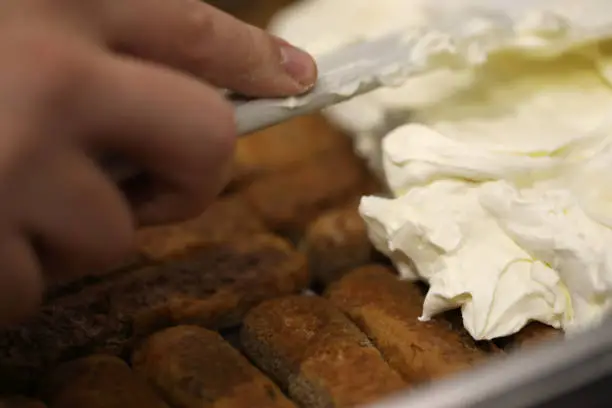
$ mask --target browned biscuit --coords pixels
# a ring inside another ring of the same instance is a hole
[[[135,254],[125,259],[123,263],[105,273],[87,275],[82,277],[64,279],[61,277],[49,277],[46,283],[47,287],[45,293],[44,303],[52,302],[56,298],[79,292],[85,287],[107,280],[125,273],[136,268],[144,266],[147,262],[140,254]]]
[[[146,228],[137,232],[137,246],[140,254],[146,259],[152,261],[160,261],[180,254],[192,247],[211,242],[231,239],[237,236],[246,236],[266,232],[266,227],[260,217],[241,195],[237,194],[229,196],[222,197],[213,203],[202,215],[186,222],[165,226]]]
[[[316,114],[296,118],[288,122],[261,131],[240,139],[237,145],[234,162],[234,174],[229,189],[235,189],[256,178],[281,171],[305,163],[331,151],[338,151],[352,152],[352,147],[350,139],[330,126],[320,115]]]
[[[383,359],[379,352],[362,332],[327,300],[314,296],[292,296],[265,302],[250,311],[244,321],[241,337],[243,348],[250,358],[285,389],[291,398],[304,408],[329,408],[352,407],[374,401],[388,394],[407,387],[400,377]]]
[[[76,280],[62,281],[56,280],[48,282],[47,298],[52,299],[67,293],[79,291],[84,287],[108,278],[112,274],[122,273],[130,269],[141,267],[166,260],[186,252],[191,248],[213,242],[232,239],[236,237],[266,233],[267,229],[259,216],[239,193],[218,198],[202,215],[188,221],[169,225],[145,228],[138,231],[136,235],[136,252],[122,263],[106,274],[92,275]]]
[[[120,354],[129,346],[131,341],[161,328],[177,324],[197,324],[212,328],[223,328],[238,324],[246,311],[263,300],[300,291],[308,285],[308,273],[305,258],[285,241],[275,236],[262,235],[234,241],[221,242],[203,246],[168,263],[129,272],[100,283],[83,288],[80,292],[59,298],[48,304],[29,323],[0,331],[0,377],[23,383],[36,377],[41,370],[60,361],[96,352]],[[14,383],[3,381],[0,387],[15,387]]]
[[[511,350],[534,346],[546,341],[561,338],[563,335],[562,331],[541,323],[536,322],[532,322],[510,338],[507,348],[511,349]]]
[[[390,196],[387,188],[382,181],[378,179],[375,175],[369,173],[364,180],[362,191],[362,195]],[[357,205],[358,205],[361,197],[358,198],[360,199],[356,201]]]
[[[112,356],[95,355],[63,364],[54,371],[45,383],[43,392],[50,408],[169,408],[150,388],[146,383],[135,375],[124,361]]]
[[[299,248],[306,253],[311,274],[316,281],[325,284],[335,281],[348,271],[355,268],[372,262],[375,251],[369,239],[365,223],[359,214],[355,205],[350,207],[330,211],[323,214],[308,226],[302,242]]]
[[[46,407],[44,403],[40,401],[28,398],[26,397],[16,396],[14,397],[0,398],[0,408],[44,408]]]
[[[435,379],[467,369],[485,358],[486,354],[451,327],[450,323],[439,318],[426,322],[418,321],[424,299],[422,293],[416,285],[406,281],[401,281],[384,267],[375,265],[369,265],[355,270],[330,286],[326,295],[334,304],[342,310],[363,330],[379,349],[391,366],[401,373],[405,380],[417,382]]]
[[[462,314],[460,309],[455,309],[440,314],[441,319],[450,323],[451,328],[460,334],[466,343],[470,344],[474,343],[478,348],[487,353],[495,354],[504,353],[503,348],[495,341],[484,340],[478,341],[474,340],[464,326]]]
[[[271,380],[267,378],[217,333],[195,326],[176,326],[151,335],[133,355],[132,364],[136,373],[146,379],[171,406],[186,408],[248,408],[255,407],[278,408],[295,408],[294,404],[289,401]]]
[[[351,153],[344,152],[321,156],[305,164],[289,170],[258,179],[251,184],[245,191],[245,195],[270,228],[287,236],[294,237],[301,234],[309,223],[322,212],[342,205],[361,194],[365,180],[366,171],[362,162]]]

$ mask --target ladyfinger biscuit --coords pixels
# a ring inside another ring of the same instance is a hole
[[[217,333],[195,326],[178,326],[153,334],[133,354],[132,362],[135,372],[147,380],[152,387],[172,406],[184,408],[249,408],[253,407],[278,408],[295,408],[295,405],[286,398],[274,383],[253,366]]]
[[[320,157],[305,164],[283,172],[260,178],[252,183],[244,192],[246,197],[271,229],[290,237],[294,237],[301,234],[309,223],[323,211],[339,206],[360,195],[363,185],[366,172],[362,162],[348,151],[320,156]]]
[[[504,354],[503,348],[495,341],[486,340],[476,341],[471,336],[464,326],[462,314],[460,309],[455,309],[440,314],[440,320],[448,322],[453,330],[460,334],[466,344],[474,344],[481,350],[489,354]],[[423,285],[425,290],[422,292],[426,294],[426,286]]]
[[[292,120],[250,135],[238,141],[234,161],[234,175],[229,189],[234,189],[259,177],[286,170],[314,159],[331,151],[341,151],[352,153],[352,147],[350,139],[329,125],[321,115],[316,114],[296,118]]]
[[[169,408],[150,388],[146,383],[135,375],[124,361],[112,356],[96,355],[62,364],[54,370],[44,386],[43,392],[51,408]]]
[[[237,236],[247,236],[266,232],[266,228],[260,217],[241,195],[235,193],[234,195],[222,197],[216,201],[202,214],[194,219],[181,223],[164,226],[146,228],[137,232],[137,247],[141,256],[147,260],[156,262],[167,259],[187,251],[190,247],[202,245],[211,242],[231,239]]]
[[[136,234],[136,253],[125,260],[107,273],[96,275],[91,275],[77,280],[61,281],[56,280],[48,282],[47,298],[52,299],[59,296],[79,291],[84,287],[103,280],[114,274],[122,273],[128,270],[164,261],[188,251],[192,248],[212,242],[227,240],[239,237],[265,233],[267,230],[261,218],[239,193],[221,197],[210,205],[200,216],[185,222],[140,229]]]
[[[265,302],[250,311],[244,321],[241,337],[243,349],[252,360],[286,390],[289,396],[302,408],[330,408],[353,407],[376,400],[388,394],[406,387],[399,375],[389,366],[364,334],[327,300],[314,296],[292,296]]]
[[[113,354],[122,354],[133,340],[162,328],[182,323],[203,325],[212,328],[223,328],[239,324],[244,314],[253,306],[266,299],[298,292],[308,285],[308,274],[305,258],[285,241],[275,236],[264,235],[206,245],[166,263],[133,271],[101,283],[83,288],[81,292],[56,299],[42,308],[39,314],[28,323],[0,331],[0,377],[23,383],[36,378],[40,371],[61,361],[100,351]],[[2,380],[0,387],[12,387],[17,385]]]
[[[467,369],[485,358],[486,354],[454,330],[449,323],[441,319],[433,319],[427,322],[418,321],[424,298],[418,287],[410,282],[400,280],[384,267],[376,265],[369,265],[355,270],[328,288],[326,297],[349,316],[368,336],[375,344],[392,367],[400,373],[406,381],[417,382],[435,379]]]
[[[16,396],[14,397],[0,398],[0,408],[46,408],[45,404],[40,401],[28,398],[26,397]]]
[[[340,278],[347,271],[372,262],[374,254],[374,249],[368,237],[366,226],[358,212],[356,205],[324,213],[308,226],[300,247],[305,253],[308,259],[308,264],[314,280],[325,285]]]
[[[509,339],[509,344],[505,347],[511,350],[520,349],[537,345],[543,342],[554,339],[562,338],[563,332],[550,326],[537,322],[532,322],[516,334]]]

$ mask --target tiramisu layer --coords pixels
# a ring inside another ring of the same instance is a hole
[[[93,285],[87,286],[74,294],[55,299],[44,307],[33,319],[23,325],[6,329],[0,332],[0,374],[4,380],[0,387],[10,390],[19,384],[32,381],[44,370],[65,359],[100,351],[119,355],[125,351],[133,340],[162,328],[178,324],[197,324],[212,328],[230,327],[240,323],[242,317],[250,308],[263,300],[300,291],[308,285],[308,274],[305,258],[282,239],[268,235],[259,235],[201,246],[165,263],[141,269],[132,270]]]
[[[242,334],[242,344],[248,356],[287,391],[288,395],[303,408],[334,408],[353,407],[374,401],[390,393],[403,389],[407,385],[387,363],[365,334],[358,329],[347,317],[327,300],[314,296],[293,296],[265,302],[251,311],[245,319]]]
[[[350,206],[325,212],[309,225],[301,242],[300,249],[305,252],[313,278],[319,283],[327,284],[336,280],[351,269],[371,262],[375,256],[375,251],[369,240],[365,224],[358,212],[356,206]]]
[[[184,408],[250,408],[254,407],[277,408],[297,408],[286,398],[275,384],[249,363],[247,359],[236,350],[217,333],[195,326],[178,326],[166,329],[151,336],[133,354],[132,362],[135,372],[145,378],[172,406]]]
[[[100,355],[96,355],[72,361],[61,365],[52,373],[44,387],[44,393],[50,408],[169,408],[146,384],[133,373],[125,362],[115,357]]]
[[[412,283],[399,280],[389,269],[376,265],[370,265],[355,270],[330,287],[326,294],[328,299],[351,318],[367,335],[378,348],[392,367],[402,374],[405,381],[418,382],[431,380],[469,369],[486,358],[486,354],[475,346],[469,338],[463,336],[446,321],[440,318],[425,322],[419,321],[423,298],[422,291]]]

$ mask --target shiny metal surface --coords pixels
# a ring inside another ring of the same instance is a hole
[[[564,340],[556,340],[491,362],[469,372],[447,380],[434,383],[405,395],[400,395],[383,402],[365,408],[540,408],[548,407],[563,408],[577,407],[576,398],[564,404],[570,394],[579,392],[587,385],[605,377],[610,377],[609,384],[603,383],[598,386],[597,391],[590,391],[579,396],[580,408],[612,407],[612,321],[607,321],[600,327]],[[597,398],[599,403],[589,402]]]

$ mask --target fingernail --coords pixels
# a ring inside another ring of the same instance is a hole
[[[315,84],[317,75],[317,68],[314,59],[306,52],[296,47],[289,44],[283,40],[280,40],[281,64],[287,73],[306,90]]]

